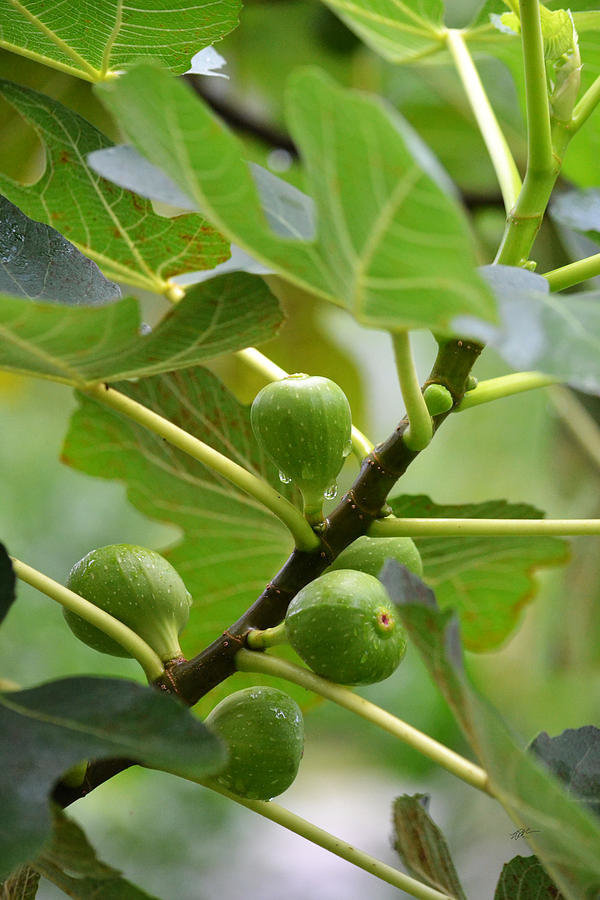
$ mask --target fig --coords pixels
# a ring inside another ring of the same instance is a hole
[[[326,573],[305,586],[291,601],[285,620],[287,636],[290,644],[307,665],[318,675],[341,684],[371,684],[385,679],[395,671],[406,651],[406,633],[383,585],[372,575],[360,571],[340,569]]]
[[[230,694],[214,708],[205,720],[206,726],[222,739],[229,751],[228,764],[213,780],[235,794],[252,799],[268,800],[284,792],[295,779],[303,752],[304,728],[302,713],[297,703],[283,691],[272,687],[256,686]]]
[[[390,537],[374,538],[367,536],[361,536],[340,553],[328,570],[353,569],[378,577],[386,559],[393,559],[405,566],[416,575],[421,576],[423,572],[423,567],[420,555],[412,539],[408,537]]]
[[[324,377],[295,374],[268,385],[258,393],[251,407],[251,424],[259,445],[279,470],[281,480],[285,483],[293,482],[302,492],[305,515],[311,522],[320,518],[324,498],[335,496],[337,475],[351,450],[351,413],[349,403],[342,389],[332,381]]]
[[[449,411],[452,409],[454,402],[452,395],[446,387],[437,383],[431,383],[425,390],[423,395],[429,413],[432,417]]]
[[[139,635],[165,662],[181,656],[178,636],[188,621],[191,597],[177,571],[159,554],[143,547],[126,544],[115,544],[93,550],[74,565],[68,576],[67,587],[121,621]],[[130,655],[117,642],[70,610],[64,609],[64,616],[73,633],[92,648],[111,655],[125,657]]]

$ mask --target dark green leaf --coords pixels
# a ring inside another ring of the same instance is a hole
[[[547,536],[529,537],[496,537],[438,537],[416,538],[415,542],[423,560],[425,580],[434,590],[441,609],[452,608],[458,612],[465,648],[478,652],[491,650],[503,642],[517,625],[524,605],[531,601],[537,589],[533,571],[540,567],[563,564],[568,558],[568,543],[561,539]],[[540,518],[544,514],[529,504],[510,504],[503,500],[476,504],[438,505],[425,495],[396,497],[391,503],[395,515],[401,517],[454,518]]]
[[[40,850],[49,833],[51,825],[48,797],[57,779],[71,767],[85,759],[124,757],[134,759],[142,764],[193,779],[203,778],[217,771],[224,759],[223,749],[215,737],[178,701],[153,689],[126,681],[114,679],[75,677],[52,682],[32,689],[0,694],[0,791],[3,799],[0,808],[0,877],[5,877],[17,866],[33,858]]]
[[[587,393],[600,394],[600,293],[552,294],[545,278],[523,269],[499,265],[485,266],[482,271],[495,293],[499,307],[501,323],[498,327],[485,322],[462,316],[454,320],[454,327],[460,334],[467,334],[493,346],[510,366],[517,370],[538,370],[570,384]]]
[[[555,737],[551,737],[545,732],[541,732],[532,742],[529,748],[572,792],[596,814],[600,814],[600,729],[592,725],[572,729],[568,729]]]
[[[93,9],[84,4],[39,2],[32,0],[0,0],[0,46],[89,81],[98,81],[115,76],[119,70],[131,65],[137,60],[152,56],[176,74],[182,74],[189,68],[192,56],[198,51],[223,37],[237,25],[240,0],[200,0],[192,4],[184,0],[137,0],[136,4],[126,5],[109,0],[95,0]]]
[[[31,374],[80,386],[95,382],[147,376],[155,373],[188,367],[224,352],[241,349],[270,338],[283,320],[279,305],[261,279],[246,274],[230,274],[209,281],[192,289],[149,334],[140,335],[140,315],[137,301],[131,297],[100,308],[71,308],[0,296],[0,368]]]
[[[425,589],[420,579],[393,561],[387,561],[382,580],[399,609],[399,613],[413,643],[453,711],[481,765],[487,773],[491,791],[507,811],[515,825],[529,831],[524,837],[568,900],[596,900],[600,885],[600,828],[596,819],[569,795],[561,784],[528,753],[523,750],[498,714],[474,688],[465,673],[457,619],[450,610],[442,611],[436,605],[433,593]]]
[[[184,538],[165,554],[179,571],[194,599],[190,622],[182,636],[184,652],[195,652],[220,634],[255,599],[292,549],[287,529],[258,502],[209,469],[156,436],[88,398],[80,397],[81,407],[73,416],[62,455],[66,463],[91,475],[125,481],[130,502],[148,517],[173,524],[182,529]],[[150,378],[135,384],[117,384],[118,389],[185,429],[252,472],[266,477],[283,492],[285,488],[253,439],[248,408],[240,405],[215,376],[201,368]]]
[[[168,291],[170,278],[183,272],[211,268],[229,256],[228,245],[207,224],[201,216],[193,214],[168,219],[154,213],[150,202],[99,177],[86,162],[87,153],[112,145],[105,136],[80,116],[46,96],[6,81],[0,81],[0,94],[37,132],[46,149],[46,171],[35,184],[23,186],[0,174],[0,191],[29,217],[54,227],[88,257],[96,262],[107,277],[159,293]]]
[[[517,856],[504,865],[494,895],[494,900],[547,900],[564,900],[564,897],[544,869],[536,856]]]
[[[118,285],[105,279],[96,264],[82,254],[53,228],[30,219],[4,197],[0,196],[0,291],[33,299],[54,300],[71,305],[100,305],[120,297],[121,293]]]
[[[16,578],[12,566],[10,558],[4,545],[0,543],[0,623],[4,620],[11,606],[15,599],[15,592]]]
[[[33,900],[36,896],[38,889],[40,878],[40,874],[29,866],[25,865],[20,867],[14,872],[10,876],[7,880],[0,884],[0,900]]]
[[[52,837],[43,850],[32,862],[36,870],[59,887],[65,894],[78,900],[141,900],[158,900],[121,877],[121,872],[100,861],[80,826],[56,807],[53,811],[53,828]]]
[[[415,61],[444,47],[443,5],[442,0],[374,0],[325,0],[328,6],[358,35],[373,49],[392,62],[403,63]]]
[[[102,89],[102,97],[139,151],[176,183],[232,242],[289,281],[350,311],[362,323],[390,328],[421,327],[448,328],[451,318],[461,312],[494,318],[494,306],[488,291],[474,270],[474,248],[463,212],[415,157],[403,123],[394,112],[363,96],[338,88],[324,74],[310,69],[294,76],[288,91],[288,123],[304,159],[307,183],[317,209],[317,234],[314,241],[284,239],[273,231],[262,210],[258,190],[245,162],[241,145],[187,87],[154,67],[142,66]]]
[[[396,799],[393,806],[394,846],[408,870],[417,879],[426,881],[431,886],[460,900],[466,900],[444,835],[428,814],[429,797],[423,794],[409,795],[404,794]]]

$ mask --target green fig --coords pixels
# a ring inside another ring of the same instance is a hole
[[[188,621],[191,597],[177,571],[159,554],[143,547],[125,544],[104,546],[89,553],[73,566],[68,576],[67,587],[121,621],[135,632],[165,661],[182,656],[178,637]],[[64,610],[65,619],[75,635],[92,648],[111,655],[125,657],[130,655],[117,642],[70,610]]]
[[[383,680],[394,672],[406,652],[406,634],[395,609],[383,585],[373,575],[353,570],[337,570],[326,573],[304,587],[291,601],[285,620],[287,636],[290,644],[307,665],[317,674],[329,680],[344,684],[370,684]]]
[[[332,381],[324,377],[295,374],[268,385],[258,393],[251,407],[251,424],[258,443],[278,469],[282,482],[293,482],[302,492],[306,516],[312,521],[320,518],[324,496],[334,496],[336,478],[351,449],[351,413],[349,403],[342,389]]]
[[[416,575],[421,576],[423,572],[423,567],[420,555],[412,539],[408,537],[379,537],[373,538],[365,535],[360,537],[342,551],[327,571],[343,569],[354,569],[378,577],[386,559],[393,559],[405,566]]]
[[[287,694],[277,688],[258,686],[236,692],[228,696],[215,707],[205,721],[206,726],[222,739],[230,752],[227,766],[213,779],[233,793],[246,798],[268,800],[284,792],[295,779],[303,752],[304,728],[302,713],[297,703]]]

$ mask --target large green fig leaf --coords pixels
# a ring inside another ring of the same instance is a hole
[[[444,0],[359,0],[324,0],[329,7],[370,47],[392,62],[401,63],[412,62],[443,49],[445,29],[443,22]]]
[[[188,70],[192,56],[198,51],[223,37],[237,25],[240,0],[198,0],[193,4],[185,0],[139,0],[134,4],[127,5],[118,0],[62,0],[0,0],[0,47],[26,56],[44,64],[92,82],[114,77],[121,70],[141,59],[153,57],[174,73],[181,74]]]
[[[434,589],[441,609],[453,608],[459,615],[464,645],[468,650],[479,652],[492,650],[505,641],[517,625],[523,608],[535,596],[536,586],[534,572],[537,568],[563,564],[568,558],[568,543],[561,539],[547,536],[527,537],[473,537],[420,537],[414,539],[423,561],[425,581]],[[404,495],[390,501],[395,515],[402,517],[455,518],[539,518],[543,513],[528,504],[510,504],[503,500],[476,504],[438,505],[425,495],[413,496]]]
[[[473,687],[465,672],[458,622],[451,610],[440,611],[432,592],[415,576],[393,561],[387,561],[382,580],[395,603],[411,640],[450,706],[482,767],[487,773],[491,791],[506,810],[517,828],[527,829],[526,840],[567,900],[595,900],[600,889],[600,829],[596,817],[576,802],[555,777],[521,747],[497,712]]]
[[[99,177],[86,161],[87,153],[111,146],[111,142],[83,118],[52,99],[27,88],[5,81],[0,81],[0,94],[36,131],[46,149],[46,171],[34,185],[22,185],[0,174],[0,192],[32,219],[50,225],[61,233],[78,249],[97,264],[107,277],[158,293],[168,293],[170,286],[169,279],[183,272],[211,268],[229,257],[229,248],[200,215],[190,214],[168,219],[154,213],[150,202]]]
[[[131,297],[99,308],[59,306],[55,304],[43,304],[0,295],[0,368],[47,378],[81,387],[97,382],[141,377],[196,365],[200,361],[266,340],[274,334],[282,321],[279,305],[260,278],[240,273],[223,276],[194,287],[148,334],[140,334],[141,323],[138,302]]]
[[[14,868],[36,856],[50,833],[51,823],[48,797],[60,776],[82,760],[126,757],[145,765],[193,779],[200,779],[216,772],[225,759],[223,746],[180,702],[153,689],[120,679],[75,677],[52,682],[27,690],[0,694],[0,786],[2,797],[0,808],[0,878],[7,877]]]
[[[388,328],[423,327],[447,330],[451,319],[462,312],[493,319],[495,305],[474,269],[475,256],[470,232],[462,210],[439,183],[439,175],[398,116],[378,102],[339,88],[319,71],[311,70],[294,75],[288,91],[288,120],[292,134],[301,149],[308,186],[317,210],[317,232],[314,240],[286,239],[275,233],[265,217],[254,181],[243,158],[241,145],[187,87],[152,66],[141,66],[102,89],[102,97],[136,148],[154,164],[160,167],[233,243],[289,281],[348,310],[363,324]]]

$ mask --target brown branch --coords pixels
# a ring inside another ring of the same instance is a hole
[[[294,550],[284,565],[249,609],[214,642],[191,660],[176,664],[154,685],[159,689],[176,695],[190,706],[236,671],[235,654],[244,645],[247,633],[254,628],[262,629],[276,625],[283,619],[290,601],[300,589],[320,575],[342,550],[367,531],[371,523],[380,516],[388,494],[418,453],[407,448],[402,437],[409,423],[404,418],[389,438],[380,444],[363,460],[358,477],[326,521],[321,537],[321,546],[314,553]],[[442,343],[430,375],[423,388],[432,382],[446,386],[454,398],[454,408],[462,401],[469,374],[483,347],[476,342],[454,339]],[[52,798],[63,806],[69,805],[124,769],[138,763],[125,759],[91,761],[82,786],[74,788],[58,782]],[[451,411],[434,417],[434,434]]]

